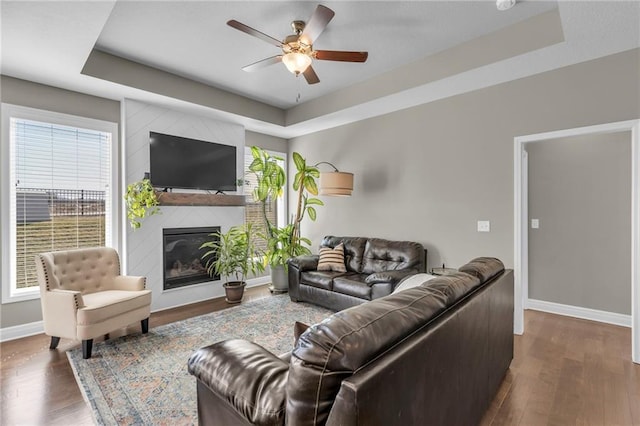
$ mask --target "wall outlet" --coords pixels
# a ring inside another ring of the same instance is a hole
[[[538,229],[539,227],[539,219],[531,219],[531,228],[534,229]]]
[[[490,232],[490,221],[477,221],[477,231],[480,232]]]

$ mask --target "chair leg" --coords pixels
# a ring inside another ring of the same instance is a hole
[[[149,319],[150,318],[146,318],[146,319],[141,320],[141,325],[142,333],[144,334],[148,333]]]
[[[50,348],[48,349],[56,349],[57,345],[58,346],[60,339],[60,337],[52,336],[51,337]]]
[[[88,339],[86,340],[82,340],[83,359],[89,359],[91,356],[92,349],[93,339]]]

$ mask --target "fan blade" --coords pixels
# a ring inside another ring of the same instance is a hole
[[[313,69],[312,66],[308,66],[306,70],[303,73],[304,76],[308,84],[315,84],[320,82],[320,81],[317,75]]]
[[[278,55],[272,57],[261,60],[246,66],[241,69],[247,72],[252,72],[280,62],[282,61],[282,55]]]
[[[235,20],[229,20],[226,24],[233,28],[260,39],[270,44],[274,45],[278,47],[282,47],[282,42],[276,39],[253,28],[239,22]]]
[[[335,14],[335,12],[323,5],[318,5],[313,14],[307,23],[301,35],[299,40],[306,45],[312,45],[319,36],[324,30]]]
[[[319,60],[339,61],[350,62],[365,62],[368,57],[368,52],[342,51],[338,51],[318,50],[314,52],[314,57]]]

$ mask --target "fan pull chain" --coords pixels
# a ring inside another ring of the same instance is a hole
[[[298,93],[296,99],[296,103],[300,103],[299,102],[301,98],[301,91],[300,74],[297,74],[296,77],[298,88]]]

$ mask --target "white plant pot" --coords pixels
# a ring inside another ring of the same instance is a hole
[[[271,275],[272,291],[277,292],[288,292],[288,277],[287,270],[284,265],[278,265],[276,266],[271,266]]]

